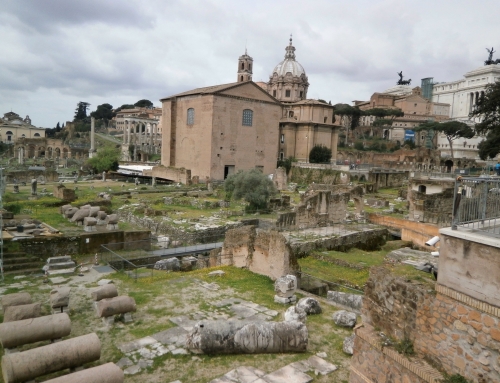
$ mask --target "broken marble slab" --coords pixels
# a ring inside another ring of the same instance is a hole
[[[301,371],[295,368],[290,365],[288,365],[262,377],[262,382],[269,383],[308,383],[313,381],[313,378]],[[260,382],[259,380],[254,383]]]
[[[221,377],[213,380],[209,383],[224,383],[228,382],[235,383],[233,382],[242,383],[252,383],[262,377],[267,373],[253,367],[242,366],[230,371]]]
[[[177,316],[179,317],[174,317],[170,318],[170,321],[178,326],[183,328],[188,331],[198,322],[190,319],[186,316]]]
[[[290,364],[294,368],[300,371],[305,372],[313,371],[317,375],[326,375],[337,370],[337,366],[334,365],[315,355],[316,356],[312,356],[306,360],[300,361]]]
[[[186,338],[188,333],[183,327],[176,327],[169,329],[152,335],[151,337],[161,343],[165,345],[175,345],[179,347],[185,345]]]
[[[125,343],[119,344],[118,347],[123,353],[127,353],[138,350],[146,346],[151,345],[158,342],[157,340],[152,337],[148,336],[137,340]]]

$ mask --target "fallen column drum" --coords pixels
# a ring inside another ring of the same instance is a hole
[[[201,321],[196,324],[187,336],[186,343],[186,348],[207,354],[239,354],[244,353],[248,354],[269,353],[303,352],[307,351],[308,337],[308,331],[306,325],[300,322],[293,321],[289,322],[260,322],[237,321],[230,320],[228,321]]]
[[[60,314],[50,315],[32,319],[28,319],[0,324],[0,342],[3,348],[14,348],[26,344],[47,340],[58,339],[69,335],[71,331],[71,322],[69,317],[65,312]]]
[[[120,296],[112,298],[100,300],[96,305],[97,313],[99,317],[107,317],[136,311],[136,304],[134,299],[128,296]]]
[[[100,366],[87,369],[46,381],[44,383],[124,383],[124,373],[115,363],[108,363]]]
[[[7,307],[4,311],[4,323],[9,322],[18,321],[31,318],[35,318],[40,317],[41,313],[41,305],[38,301],[37,303],[26,304],[22,305],[12,306]]]
[[[95,301],[99,301],[103,299],[113,298],[118,296],[118,292],[116,286],[116,285],[110,283],[100,287],[93,291],[92,291],[91,295],[93,300]]]
[[[1,304],[4,312],[4,314],[7,307],[21,305],[30,304],[33,302],[29,293],[14,293],[12,294],[8,294],[1,297]]]
[[[101,344],[99,339],[95,333],[85,335],[44,346],[21,352],[4,355],[1,362],[3,378],[5,383],[22,383],[50,373],[55,372],[69,368],[74,368],[100,359],[101,348]]]

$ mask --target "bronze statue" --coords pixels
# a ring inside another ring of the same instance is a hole
[[[411,79],[407,80],[403,80],[403,76],[402,71],[401,71],[397,73],[400,78],[397,83],[397,85],[410,85],[411,83]]]
[[[494,60],[493,59],[493,55],[496,51],[495,52],[493,47],[492,46],[491,50],[487,48],[485,49],[487,50],[489,54],[488,58],[484,63],[484,65],[491,65],[498,64],[500,63],[500,59]]]

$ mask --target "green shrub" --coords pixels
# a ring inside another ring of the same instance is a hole
[[[17,203],[13,203],[5,204],[4,207],[7,211],[11,212],[16,215],[20,213],[23,207],[22,208],[22,204],[15,202]]]
[[[410,339],[406,338],[394,344],[394,346],[397,352],[403,355],[413,355],[415,354],[413,346],[413,342]]]
[[[470,383],[470,381],[464,378],[462,375],[458,374],[451,375],[445,374],[443,380],[440,381],[443,383]]]

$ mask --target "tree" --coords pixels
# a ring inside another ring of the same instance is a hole
[[[415,128],[415,131],[428,131],[432,130],[437,131],[443,133],[446,137],[448,141],[450,146],[451,158],[454,159],[453,145],[453,141],[459,138],[470,138],[474,137],[475,133],[473,129],[468,125],[462,122],[456,121],[447,121],[442,123],[436,122],[427,122],[420,125]]]
[[[377,108],[374,108],[363,111],[364,115],[373,116],[375,117],[375,121],[373,122],[372,126],[379,127],[391,127],[395,118],[404,116],[404,112],[400,109],[389,109]],[[371,134],[373,137],[373,129]]]
[[[469,117],[480,117],[482,121],[475,125],[476,133],[487,136],[485,137],[487,138],[478,145],[480,159],[486,160],[488,157],[493,158],[500,152],[500,81],[496,81],[495,83],[487,85],[483,96],[478,99],[475,109],[470,113]]]
[[[244,209],[248,212],[254,212],[260,210],[266,210],[268,205],[268,199],[277,192],[272,181],[267,176],[257,169],[251,169],[253,170],[241,171],[229,176],[225,181],[224,186],[226,194],[226,198],[238,200],[243,199],[250,204]]]
[[[353,107],[347,104],[336,104],[334,107],[334,114],[340,116],[340,125],[344,126],[347,130],[345,138],[345,145],[347,145],[347,141],[349,133],[349,129],[352,130],[359,126],[359,122],[360,116],[365,114],[357,107]]]
[[[326,146],[320,145],[315,145],[311,150],[309,154],[309,162],[312,163],[326,163],[330,162],[332,156],[332,152],[331,149],[327,148]]]
[[[87,164],[91,167],[97,172],[100,173],[104,171],[114,170],[118,170],[119,161],[121,154],[120,149],[113,145],[105,145],[98,150],[94,157],[87,160]]]
[[[113,110],[113,109],[112,105],[106,103],[98,106],[96,110],[90,114],[93,117],[104,122],[107,127],[108,123],[116,114]]]
[[[90,105],[89,103],[80,101],[77,105],[77,107],[75,111],[74,121],[84,121],[87,117],[87,110]]]
[[[61,130],[61,128],[59,122],[58,122],[55,128],[56,133],[57,132],[60,132]]]
[[[136,107],[140,107],[153,108],[153,103],[149,100],[144,99],[140,100],[133,105]]]
[[[292,167],[292,163],[296,161],[297,160],[293,157],[289,157],[287,158],[282,160],[278,160],[277,165],[277,167],[281,167],[285,168],[286,172],[287,176],[288,175]]]

